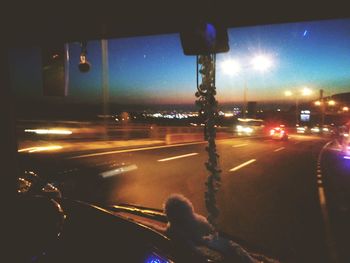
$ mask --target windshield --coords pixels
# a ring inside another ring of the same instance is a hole
[[[350,153],[348,140],[350,120],[350,19],[343,19],[233,28],[228,29],[230,52],[217,54],[215,80],[218,109],[215,119],[216,143],[221,180],[216,196],[216,202],[219,212],[217,226],[219,230],[246,244],[252,245],[282,261],[291,262],[336,262],[333,258],[344,259],[349,245],[350,221],[345,219],[350,215]],[[66,43],[59,46],[12,48],[9,54],[11,80],[16,102],[16,129],[21,170],[36,173],[62,192],[62,196],[105,205],[129,204],[162,210],[166,199],[173,193],[181,194],[189,199],[197,213],[208,216],[205,200],[208,156],[203,130],[206,124],[203,113],[196,103],[197,79],[196,56],[184,56],[179,33]],[[282,132],[270,132],[277,127],[283,127]]]

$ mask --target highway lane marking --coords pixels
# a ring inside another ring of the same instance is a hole
[[[330,141],[324,145],[319,154],[317,164],[317,175],[318,193],[321,211],[324,224],[324,227],[326,243],[331,262],[338,262],[338,254],[337,252],[335,240],[331,228],[329,214],[327,209],[327,205],[325,193],[324,188],[322,182],[322,176],[321,163],[322,157],[324,150],[333,142],[331,141]]]
[[[197,142],[194,142],[177,144],[169,145],[152,146],[139,148],[126,149],[122,150],[118,150],[95,153],[72,156],[66,158],[68,159],[75,159],[91,157],[107,155],[114,154],[131,152],[142,151],[158,149],[175,147],[179,147],[183,146],[201,144],[207,144],[207,141],[201,141]],[[219,144],[226,141],[230,141],[233,139],[240,139],[238,138],[230,138],[226,139],[222,139],[217,141],[217,144]],[[251,137],[248,139],[257,138],[261,138],[259,137]]]
[[[256,159],[252,159],[239,165],[229,170],[231,172],[238,170],[256,161]]]
[[[232,147],[236,148],[239,147],[247,146],[249,144],[246,143],[244,144],[233,145]]]
[[[274,152],[277,152],[285,149],[285,147],[282,147],[275,149]]]
[[[190,153],[188,154],[187,154],[176,156],[171,157],[158,160],[156,161],[160,162],[163,162],[177,159],[184,158],[196,155],[198,155],[198,153]]]
[[[137,148],[111,151],[96,153],[81,155],[70,157],[67,158],[70,159],[74,159],[90,157],[106,155],[121,153],[133,152],[140,151],[150,150],[166,148],[177,147],[189,145],[202,144],[206,144],[207,142],[205,141],[203,142],[183,143],[184,144],[166,145],[156,146]]]

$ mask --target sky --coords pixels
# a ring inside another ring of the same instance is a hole
[[[286,89],[297,93],[306,86],[314,91],[310,99],[317,98],[319,89],[325,89],[325,96],[350,91],[350,19],[332,20],[234,28],[228,29],[230,52],[217,55],[217,69],[216,76],[217,98],[220,104],[243,101],[243,88],[247,87],[247,101],[259,101],[287,102],[292,99],[284,96]],[[110,98],[111,102],[123,104],[193,104],[195,100],[196,82],[196,61],[194,56],[184,56],[182,49],[179,34],[162,35],[115,39],[108,40],[109,82]],[[69,75],[69,95],[64,99],[85,102],[101,101],[102,74],[101,63],[101,43],[97,41],[89,41],[87,47],[89,60],[92,66],[88,73],[80,73],[77,66],[79,62],[80,43],[69,43],[70,66]],[[14,91],[17,96],[27,98],[42,97],[41,60],[41,53],[39,48],[13,49],[9,55],[11,75]],[[253,57],[262,54],[271,58],[272,66],[267,72],[258,72],[252,68],[250,62]],[[221,66],[228,58],[237,61],[242,65],[242,70],[236,74],[225,74]]]

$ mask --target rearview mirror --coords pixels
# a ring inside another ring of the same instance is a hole
[[[197,22],[183,30],[180,34],[181,42],[183,49],[185,55],[203,55],[213,53],[220,53],[229,51],[228,39],[227,30],[224,26],[217,23],[201,22]]]

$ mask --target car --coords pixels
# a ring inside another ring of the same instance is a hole
[[[346,159],[350,160],[350,140],[348,136],[342,136],[342,137],[338,139],[339,144],[340,148],[341,155],[342,155],[344,159]]]
[[[334,127],[333,127],[330,125],[322,125],[318,124],[312,127],[311,126],[310,133],[313,134],[329,135],[333,135],[335,134]]]
[[[350,160],[350,143],[348,143],[348,144],[344,146],[343,151],[343,158],[346,159]]]
[[[261,135],[264,127],[264,122],[262,119],[244,118],[238,118],[238,123],[235,130],[236,134],[240,136],[242,135],[246,136],[257,135]]]
[[[279,126],[279,127],[272,128],[270,131],[270,138],[274,140],[281,140],[285,141],[289,138],[287,130],[283,127]]]
[[[305,134],[309,132],[308,127],[306,126],[297,126],[296,128],[296,132],[300,134]]]

